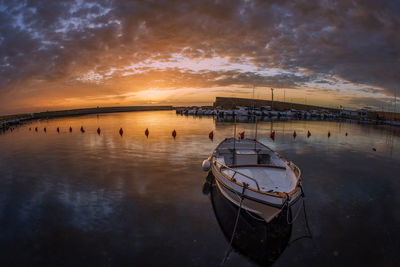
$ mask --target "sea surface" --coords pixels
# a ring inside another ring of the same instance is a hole
[[[234,136],[234,126],[232,122],[217,121],[214,117],[197,117],[176,115],[174,111],[156,111],[106,114],[35,121],[0,134],[0,266],[219,266],[229,246],[229,228],[224,230],[224,223],[231,223],[235,218],[235,211],[223,220],[225,199],[211,194],[204,195],[202,186],[207,175],[201,168],[201,163],[224,138]],[[257,244],[241,249],[235,246],[223,266],[256,266],[260,264],[282,266],[400,266],[400,128],[333,121],[260,121],[257,126],[257,139],[298,165],[302,172],[307,217],[312,239],[304,238],[291,243],[268,238],[259,242],[269,242],[265,250],[278,246],[282,248],[272,262],[260,262],[253,254],[263,252]],[[285,232],[290,241],[307,234],[304,215],[302,211],[289,230]],[[256,123],[237,122],[237,132],[245,131],[245,137],[254,138]],[[250,243],[250,236],[241,235],[241,244]],[[270,131],[275,130],[275,140],[270,139]],[[209,131],[214,131],[214,140],[209,139]],[[174,140],[171,133],[175,129],[178,134]],[[146,128],[150,129],[148,138],[144,133]],[[95,132],[99,126],[101,130],[100,135]],[[82,125],[86,132],[79,131]],[[121,127],[124,135],[118,134]],[[292,138],[295,130],[298,137]],[[312,133],[307,139],[307,131]]]

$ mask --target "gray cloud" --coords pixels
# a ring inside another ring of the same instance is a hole
[[[393,111],[396,109],[395,108],[394,103],[392,98],[384,98],[364,97],[358,97],[356,98],[354,97],[347,100],[348,103],[351,104],[360,106],[371,107],[375,108],[376,110],[383,111]],[[399,108],[396,108],[397,112]]]

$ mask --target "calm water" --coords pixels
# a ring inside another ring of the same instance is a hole
[[[86,116],[34,122],[0,135],[0,265],[35,265],[68,266],[74,265],[161,266],[219,266],[228,245],[227,238],[217,219],[210,197],[202,194],[202,185],[206,175],[201,169],[201,161],[207,157],[221,140],[232,135],[233,123],[217,122],[211,118],[196,118],[177,115],[172,111],[142,112]],[[305,121],[259,122],[258,133],[259,140],[275,149],[302,169],[308,217],[313,239],[302,239],[286,247],[273,266],[398,266],[400,259],[400,130],[395,128],[334,122]],[[256,266],[256,262],[237,248],[231,254],[225,266]],[[301,215],[291,230],[291,239],[305,234],[304,219]],[[238,123],[237,130],[246,132],[246,136],[253,136],[255,127],[250,123]],[[277,132],[275,141],[268,139],[271,128]],[[208,133],[214,129],[214,141],[208,140]],[[170,134],[174,128],[178,132],[175,141]],[[148,138],[143,134],[146,127],[151,131]],[[122,138],[118,133],[120,126],[125,130]],[[311,130],[312,136],[306,139],[307,130]],[[80,125],[86,129],[85,134],[79,131]],[[102,128],[100,137],[96,132],[97,127]],[[298,138],[291,137],[294,129]],[[56,133],[56,127],[60,127],[61,133]],[[73,129],[71,134],[68,130],[70,125]],[[328,130],[333,136],[327,138]]]

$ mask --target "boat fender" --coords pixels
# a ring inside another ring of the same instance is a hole
[[[97,132],[98,136],[99,135],[101,134],[101,130],[100,127],[98,127]]]
[[[209,182],[205,181],[204,182],[202,188],[202,192],[204,195],[208,195],[210,191],[211,185]]]
[[[149,134],[149,132],[148,127],[147,129],[146,127],[145,134],[147,138]]]
[[[330,131],[329,130],[328,133],[328,139],[331,135]]]
[[[81,126],[80,130],[83,134],[85,132],[84,128],[82,127],[84,126]]]
[[[202,165],[203,172],[204,171],[209,171],[211,166],[210,159],[211,158],[207,158],[209,159],[203,160]]]
[[[72,132],[72,127],[70,125],[69,132]]]
[[[122,138],[123,133],[123,129],[121,128],[120,127],[119,133]]]
[[[212,130],[209,134],[209,139],[213,140],[214,135]]]
[[[56,130],[58,134],[59,132],[60,134],[60,130],[58,126]]]
[[[307,137],[308,139],[311,135],[311,132],[309,130],[307,133]]]
[[[175,128],[172,132],[172,135],[175,140],[177,134]]]
[[[293,134],[293,138],[295,139],[297,135],[296,131],[294,131]]]

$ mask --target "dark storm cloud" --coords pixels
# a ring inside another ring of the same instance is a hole
[[[88,71],[104,74],[112,68],[118,68],[147,60],[168,60],[175,53],[192,58],[229,57],[232,62],[239,62],[245,58],[256,64],[260,69],[273,67],[295,72],[300,69],[305,69],[311,74],[304,77],[292,75],[272,77],[266,77],[253,73],[241,72],[221,74],[212,70],[201,73],[207,86],[257,83],[270,86],[295,87],[314,79],[317,83],[332,82],[317,77],[329,75],[336,76],[354,83],[367,84],[372,87],[384,87],[387,93],[393,93],[400,82],[400,36],[398,32],[400,25],[400,1],[375,1],[371,0],[301,1],[158,1],[50,1],[2,1],[0,7],[0,90],[25,90],[24,82],[33,80],[62,82],[71,80]],[[187,80],[187,74],[175,72],[176,85]],[[207,77],[221,76],[221,80]]]

